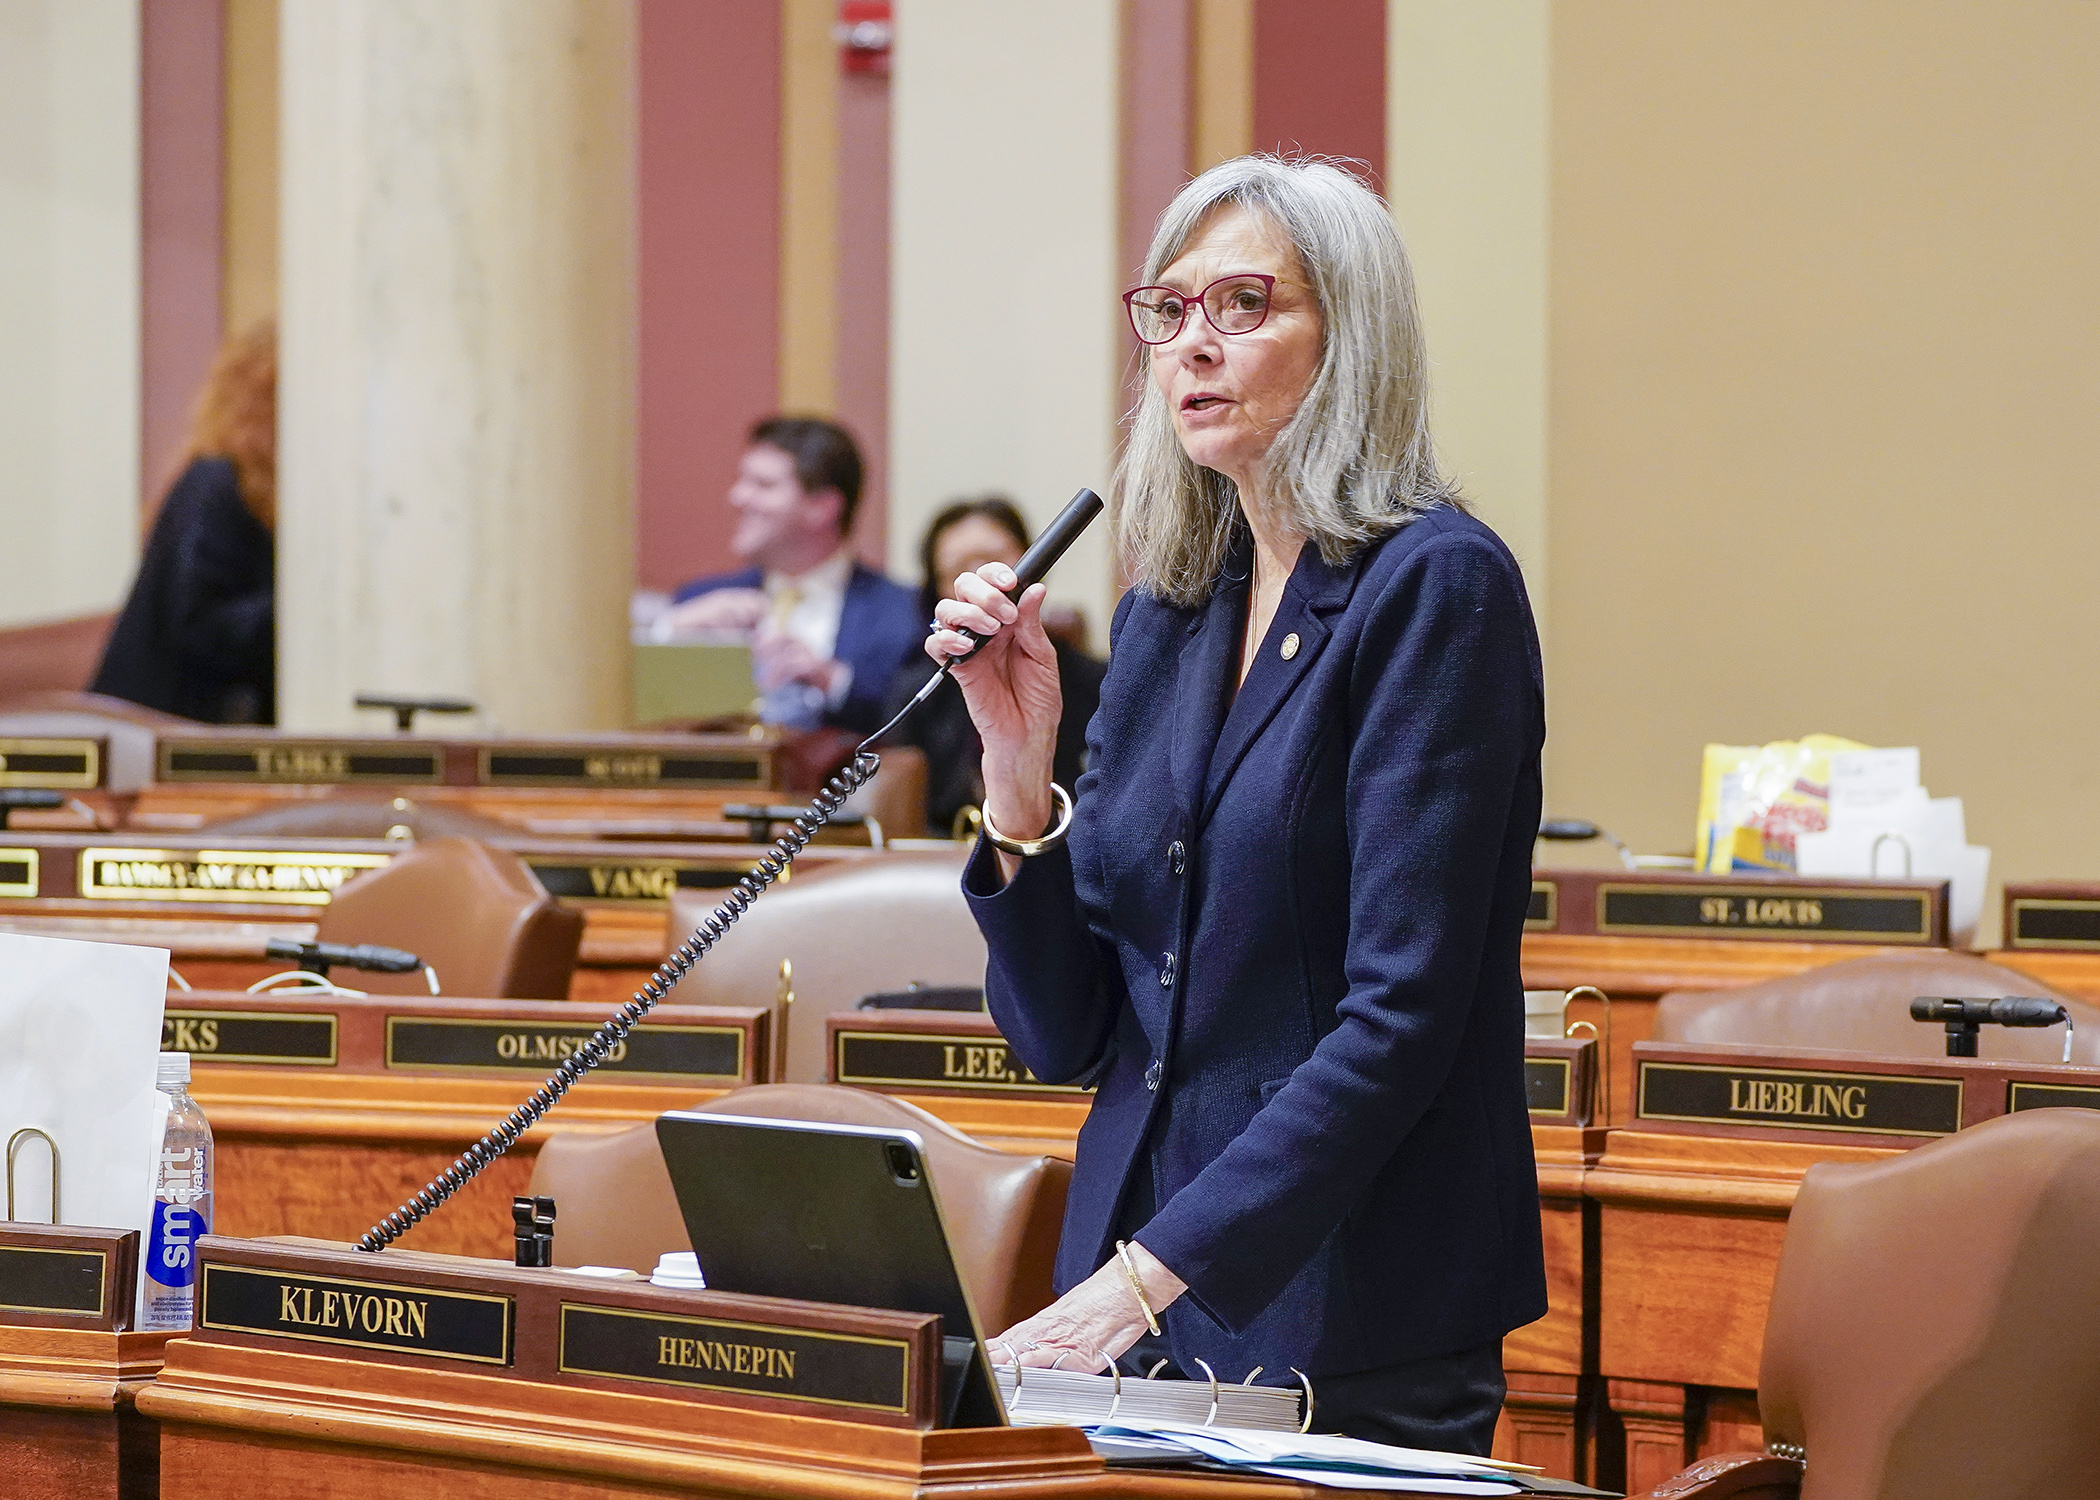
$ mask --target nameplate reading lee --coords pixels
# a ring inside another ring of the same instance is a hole
[[[393,1016],[387,1018],[386,1067],[406,1069],[464,1069],[546,1073],[580,1050],[598,1027],[588,1024],[513,1020],[432,1018]],[[744,1031],[741,1027],[642,1024],[611,1048],[600,1069],[623,1074],[671,1077],[699,1084],[733,1085],[744,1080]]]
[[[1527,1058],[1524,1063],[1524,1074],[1529,1112],[1534,1115],[1563,1116],[1569,1112],[1572,1068],[1571,1060],[1564,1058]]]
[[[416,1285],[379,1283],[209,1263],[202,1270],[198,1326],[204,1329],[252,1334],[497,1365],[509,1365],[512,1352],[513,1298],[451,1291]]]
[[[0,848],[0,897],[36,898],[40,893],[40,851],[34,848]]]
[[[1638,1117],[1644,1119],[1777,1127],[1829,1132],[1930,1136],[1954,1133],[1962,1122],[1962,1086],[1960,1079],[1755,1068],[1645,1061],[1639,1064]]]
[[[548,893],[559,898],[621,903],[665,904],[680,889],[722,890],[734,885],[749,866],[669,860],[561,860],[527,857],[526,862]]]
[[[2012,1113],[2041,1108],[2059,1107],[2093,1109],[2100,1109],[2100,1086],[2055,1084],[2014,1081],[2009,1086],[2007,1110]]]
[[[482,750],[479,781],[486,786],[609,787],[635,788],[662,787],[694,789],[764,786],[770,777],[764,756],[696,755],[607,747],[589,748],[541,747],[518,750]]]
[[[388,863],[391,855],[342,852],[187,851],[127,848],[87,848],[80,852],[76,893],[85,899],[188,902],[203,901],[285,905],[326,905],[336,887],[356,875]]]
[[[1779,887],[1760,884],[1638,885],[1605,883],[1597,888],[1597,932],[1683,936],[1725,933],[1728,937],[1825,941],[1861,941],[1885,944],[1930,944],[1932,937],[1932,902],[1927,892],[1864,894],[1844,889]]]
[[[1017,1091],[1079,1095],[1087,1091],[1075,1084],[1050,1085],[1036,1078],[1000,1038],[967,1034],[909,1033],[841,1030],[835,1033],[834,1079],[840,1084],[877,1088],[914,1085],[960,1091],[994,1093]]]
[[[1558,924],[1558,888],[1556,882],[1535,880],[1531,884],[1524,926],[1526,930],[1553,930]]]
[[[170,1008],[164,1016],[160,1050],[186,1052],[195,1059],[228,1063],[334,1066],[338,1060],[337,1016],[328,1013],[298,1014],[262,1011],[178,1010]]]
[[[284,784],[324,784],[370,782],[436,784],[443,780],[442,750],[373,745],[369,742],[184,740],[163,738],[159,743],[159,779],[164,782],[238,782]]]
[[[96,740],[61,738],[0,738],[0,787],[28,787],[50,789],[92,789],[101,782],[101,744]]]
[[[910,1345],[896,1340],[567,1303],[561,1306],[559,1362],[560,1372],[718,1391],[770,1396],[885,1413],[905,1413],[909,1399]]]
[[[2015,948],[2100,949],[2100,899],[2055,899],[2016,897],[2012,900],[2008,945]]]
[[[103,1313],[109,1256],[103,1251],[0,1245],[0,1311],[96,1317]]]

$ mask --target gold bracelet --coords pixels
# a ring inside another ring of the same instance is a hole
[[[1147,1299],[1139,1276],[1129,1251],[1128,1242],[1118,1240],[1116,1245],[1117,1253],[1128,1278],[1134,1295],[1143,1314],[1150,1334],[1155,1337],[1160,1336],[1162,1330],[1157,1318]]]
[[[1050,788],[1055,806],[1061,804],[1059,816],[1054,827],[1039,838],[1023,840],[1004,835],[993,824],[988,807],[980,808],[980,816],[983,835],[993,846],[1007,853],[1022,857],[1034,856],[1055,848],[1065,840],[1071,825],[1073,814],[1072,800],[1062,787],[1053,782]]]

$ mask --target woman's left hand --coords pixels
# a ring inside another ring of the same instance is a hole
[[[1120,1258],[1112,1256],[1101,1268],[1046,1309],[987,1342],[995,1366],[1019,1361],[1024,1366],[1054,1366],[1099,1374],[1149,1329]],[[1186,1289],[1183,1282],[1135,1241],[1129,1247],[1154,1313],[1160,1313]]]

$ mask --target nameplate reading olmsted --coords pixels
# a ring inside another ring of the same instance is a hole
[[[1572,1068],[1570,1060],[1565,1058],[1526,1058],[1523,1066],[1529,1113],[1541,1115],[1564,1115],[1569,1111]]]
[[[1005,1040],[976,1034],[839,1030],[835,1035],[834,1080],[843,1085],[873,1087],[917,1085],[952,1090],[995,1093],[1018,1090],[1073,1094],[1087,1092],[1078,1085],[1043,1083],[1015,1057]]]
[[[356,875],[387,863],[391,855],[342,852],[188,851],[135,848],[87,848],[80,852],[77,891],[82,898],[135,901],[206,901],[257,904],[326,905],[336,887]]]
[[[1552,930],[1558,923],[1558,887],[1554,881],[1534,880],[1531,884],[1524,926],[1526,930]]]
[[[51,789],[92,789],[101,781],[101,745],[96,740],[61,738],[0,738],[0,787],[29,787]]]
[[[579,1051],[598,1027],[592,1024],[517,1020],[387,1017],[386,1060],[387,1068],[488,1069],[545,1073]],[[741,1027],[642,1024],[611,1048],[601,1068],[609,1072],[682,1078],[696,1083],[734,1084],[744,1079],[744,1031]]]
[[[109,1255],[102,1251],[0,1245],[0,1311],[96,1317],[103,1312]]]
[[[563,1374],[578,1374],[780,1398],[898,1414],[908,1411],[910,1345],[900,1340],[565,1303],[561,1305],[558,1368]]]
[[[1960,1129],[1963,1083],[1958,1079],[1868,1073],[1805,1071],[1642,1060],[1639,1065],[1639,1119],[1775,1127],[1833,1132],[1928,1136],[1948,1134]]]
[[[2007,1113],[2015,1113],[2033,1109],[2055,1107],[2100,1109],[2100,1086],[2088,1085],[2049,1084],[2014,1080],[2009,1086]]]
[[[770,779],[765,757],[720,754],[704,755],[613,747],[545,747],[481,751],[479,781],[484,785],[647,788],[658,787],[694,789],[763,786]]]
[[[331,1014],[296,1014],[267,1011],[193,1011],[170,1008],[164,1016],[160,1051],[185,1051],[195,1059],[228,1063],[334,1066],[337,1061],[337,1017]]]
[[[207,1263],[202,1268],[198,1323],[203,1328],[499,1365],[510,1364],[514,1315],[511,1297],[456,1292],[415,1285],[381,1283]]]
[[[2100,949],[2100,899],[2074,899],[2019,897],[2011,899],[2008,945],[2015,948]]]
[[[723,889],[735,884],[746,868],[727,864],[656,860],[558,860],[527,856],[526,862],[548,893],[561,899],[664,904],[680,889]]]
[[[197,739],[163,739],[159,741],[159,779],[164,782],[239,782],[285,784],[324,784],[370,782],[436,784],[443,780],[443,752],[437,748],[415,748],[360,741],[349,742]]]
[[[1930,944],[1932,937],[1932,902],[1927,892],[1862,893],[1841,888],[1776,887],[1756,883],[1643,885],[1604,883],[1597,887],[1596,931],[1681,936],[1724,933],[1731,938],[1837,940],[1897,944]]]
[[[0,897],[36,898],[40,893],[40,851],[33,848],[0,848]]]

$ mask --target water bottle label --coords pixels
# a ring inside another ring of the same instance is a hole
[[[161,1288],[186,1288],[192,1285],[196,1276],[195,1241],[210,1230],[204,1216],[192,1207],[157,1201],[154,1205],[145,1270],[148,1281]]]

